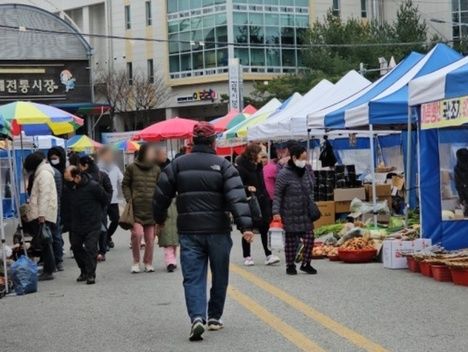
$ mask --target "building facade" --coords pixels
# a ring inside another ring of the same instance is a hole
[[[153,120],[176,116],[209,119],[225,114],[229,108],[225,98],[228,94],[228,62],[230,58],[239,58],[243,68],[244,96],[250,96],[254,81],[266,82],[279,74],[301,71],[301,56],[302,34],[311,23],[321,19],[331,10],[334,14],[343,18],[360,18],[364,20],[393,21],[402,0],[383,1],[379,0],[204,0],[27,0],[60,15],[83,32],[94,49],[91,66],[95,72],[108,69],[125,69],[130,79],[137,74],[146,75],[149,81],[157,75],[162,75],[170,91],[169,96],[152,115]],[[468,15],[468,0],[438,1],[417,0],[416,3],[431,32],[447,40],[457,39],[466,32],[467,27],[461,24]],[[114,121],[115,129],[122,131],[125,127],[124,121],[132,116],[123,114]],[[87,37],[86,33],[103,34],[111,38]]]

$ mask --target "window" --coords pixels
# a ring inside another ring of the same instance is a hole
[[[363,18],[367,18],[367,0],[361,0],[361,17]]]
[[[154,83],[154,64],[153,59],[148,59],[147,62],[147,72],[148,82],[150,83]]]
[[[125,27],[127,30],[131,29],[131,16],[130,5],[126,5],[125,8]]]
[[[129,85],[133,85],[133,67],[132,62],[127,62],[127,76]]]
[[[333,0],[332,5],[332,11],[333,15],[339,17],[340,15],[340,0]]]
[[[149,0],[145,2],[146,18],[146,24],[147,26],[151,26],[152,24],[152,16],[151,1]]]

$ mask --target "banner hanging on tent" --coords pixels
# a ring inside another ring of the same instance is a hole
[[[421,128],[425,130],[429,129],[460,126],[464,124],[468,123],[468,96],[460,97],[458,98],[448,99],[421,105]]]

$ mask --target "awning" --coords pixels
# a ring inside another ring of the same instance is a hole
[[[65,103],[61,104],[54,104],[54,106],[61,109],[74,114],[82,116],[85,115],[92,115],[99,116],[106,113],[110,111],[111,107],[106,104],[82,103]]]

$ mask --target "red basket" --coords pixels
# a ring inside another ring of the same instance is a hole
[[[413,272],[420,272],[420,269],[419,262],[416,261],[413,256],[408,256],[407,259],[408,269]]]
[[[351,250],[347,250],[339,249],[338,252],[340,260],[347,263],[367,263],[372,261],[375,257],[377,253],[377,249]]]
[[[328,259],[331,261],[340,261],[340,257],[339,255],[335,255],[333,256],[328,256]]]
[[[433,278],[438,281],[444,282],[448,282],[452,281],[452,276],[449,268],[445,265],[438,264],[435,264],[431,265],[431,270]]]
[[[422,260],[419,264],[421,274],[428,277],[432,277],[431,264],[423,261]]]
[[[468,269],[463,269],[451,268],[450,271],[451,271],[452,281],[455,283],[453,284],[459,285],[468,286]]]

